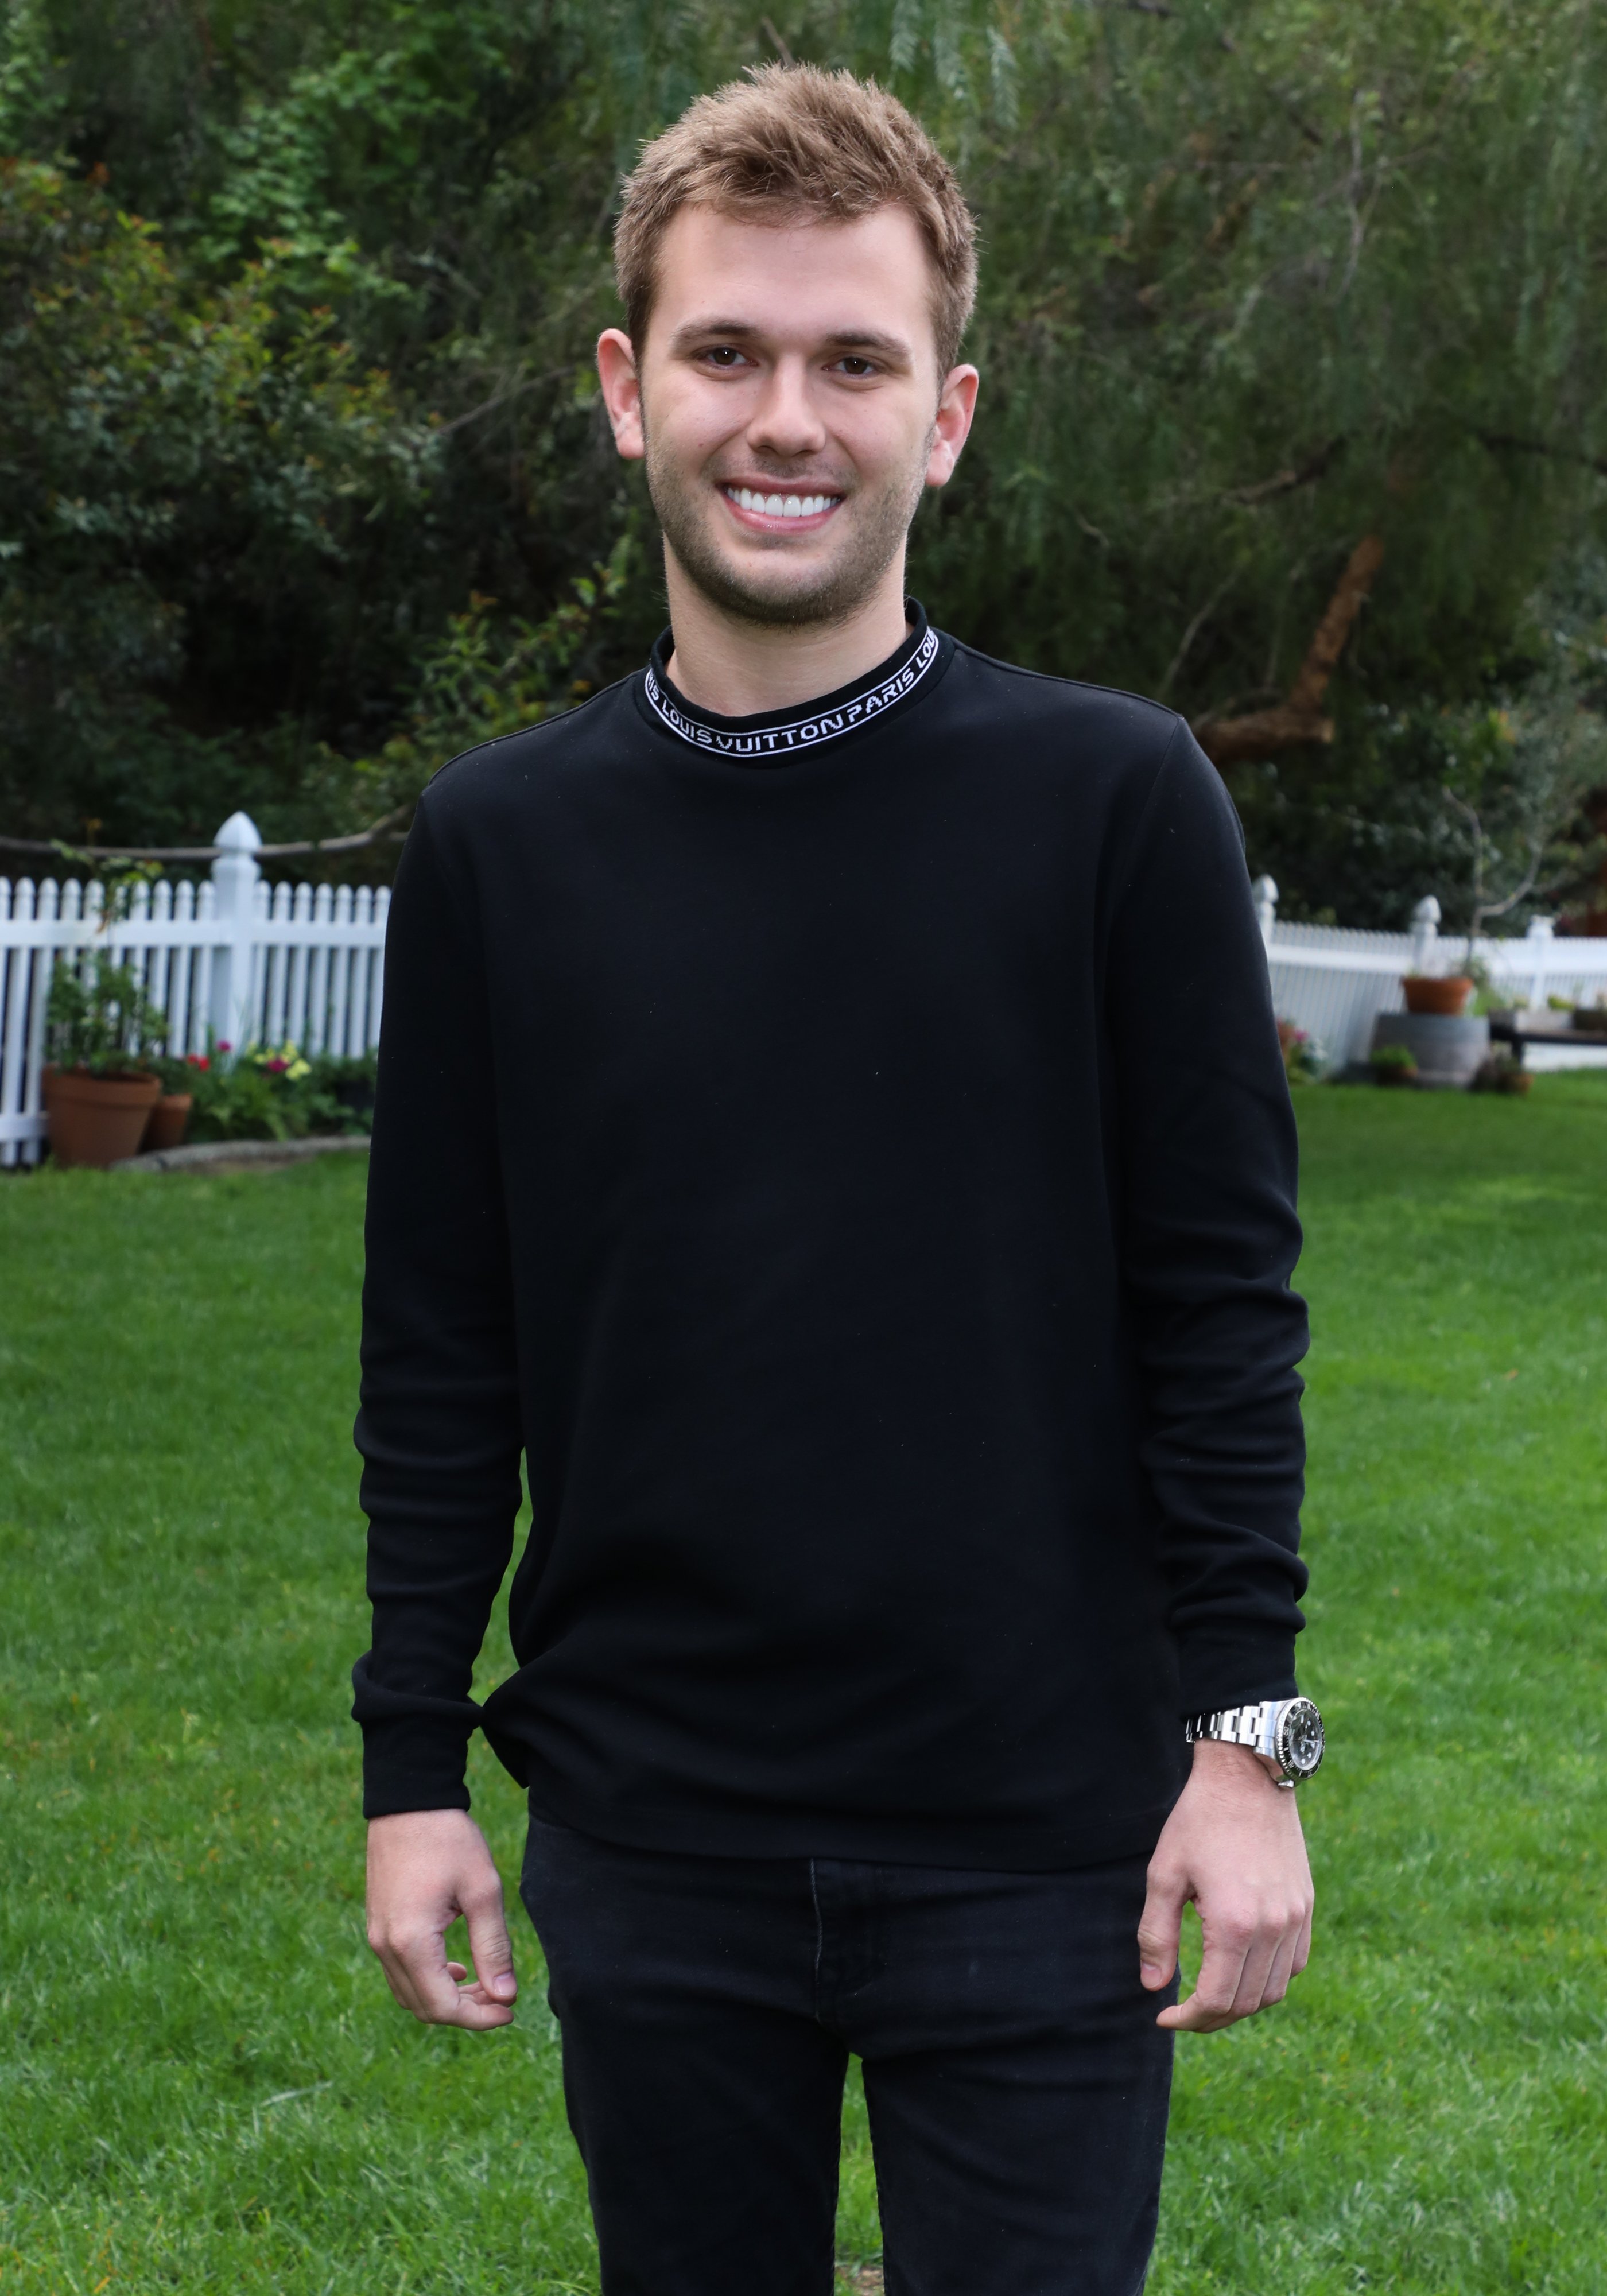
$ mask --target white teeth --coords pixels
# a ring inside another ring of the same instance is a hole
[[[774,517],[810,518],[835,507],[840,497],[820,494],[801,496],[795,495],[766,494],[743,487],[731,486],[725,488],[729,499],[745,510]]]

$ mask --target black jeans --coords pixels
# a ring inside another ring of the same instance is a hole
[[[861,2055],[879,2191],[888,2296],[1135,2296],[1143,2284],[1156,2225],[1171,2068],[1171,2038],[1153,2022],[1164,1998],[1141,1989],[1136,1935],[1144,1890],[1144,1859],[1059,1874],[1011,1874],[811,1859],[744,1859],[626,1849],[533,1817],[521,1890],[547,1957],[551,2005],[561,2023],[566,2104],[588,2177],[605,2296],[831,2296],[841,2093],[849,2053]]]

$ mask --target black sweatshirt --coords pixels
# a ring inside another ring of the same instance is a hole
[[[390,915],[368,1209],[360,1418],[374,1644],[355,1670],[369,1815],[467,1804],[463,1757],[474,1725],[553,1818],[627,1846],[1037,1870],[1103,1860],[1151,1847],[1183,1775],[1182,1713],[1292,1693],[1302,1459],[1294,1131],[1236,816],[1183,721],[1145,700],[1006,668],[930,629],[916,608],[914,635],[880,670],[807,709],[723,720],[693,707],[653,666],[562,717],[468,752],[431,782],[406,844]],[[516,1673],[477,1708],[471,1672],[511,1552],[523,1450],[534,1522],[510,1595]]]

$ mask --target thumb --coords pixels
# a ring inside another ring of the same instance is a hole
[[[504,2003],[512,2003],[518,1990],[500,1884],[500,1881],[463,1906],[476,1981],[488,1998]]]
[[[1147,1989],[1158,1990],[1168,1983],[1177,1970],[1183,1906],[1187,1898],[1186,1882],[1177,1872],[1158,1872],[1152,1867],[1148,1878],[1148,1889],[1137,1933],[1141,1961],[1141,1981]]]

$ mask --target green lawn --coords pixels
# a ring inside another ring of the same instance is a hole
[[[365,1637],[351,1421],[362,1169],[334,1159],[276,1176],[124,1177],[48,1173],[0,1183],[0,2292],[279,2292],[305,2296],[594,2290],[594,2257],[527,1931],[521,2023],[488,2038],[422,2030],[393,2008],[362,1940],[356,1736],[346,1719],[348,1666]],[[1598,2292],[1607,2284],[1603,1725],[1607,1080],[1550,1078],[1527,1101],[1317,1089],[1301,1095],[1313,1324],[1308,1550],[1316,1578],[1302,1677],[1330,1718],[1331,1759],[1304,1802],[1320,1892],[1316,1961],[1286,2007],[1230,2035],[1184,2042],[1154,2296],[1308,2296],[1308,2292]],[[875,2205],[859,2110],[846,2132],[844,2257],[874,2256]],[[518,1863],[520,1798],[487,1755],[475,1754],[476,1805],[508,1873]]]

